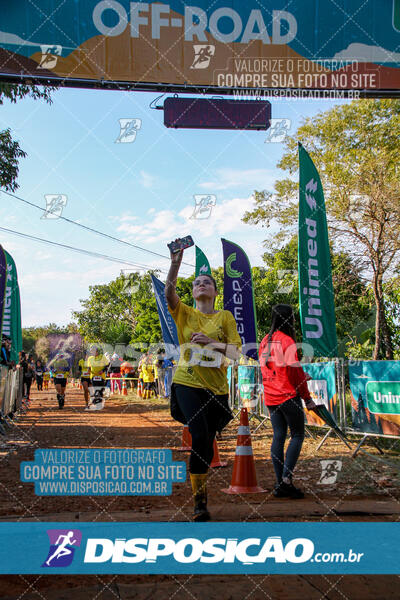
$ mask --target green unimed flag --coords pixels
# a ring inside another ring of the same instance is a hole
[[[195,276],[204,275],[211,275],[211,269],[208,260],[205,255],[200,248],[196,244],[195,249],[196,253],[196,257]]]
[[[325,357],[337,357],[337,344],[335,310],[331,268],[331,263],[324,197],[321,181],[317,170],[313,162],[303,146],[299,143],[299,162],[300,170],[299,203],[298,250],[299,294],[300,313],[303,342],[310,344],[314,351],[314,356]]]
[[[22,339],[21,316],[20,297],[16,266],[12,256],[0,245],[0,333],[10,338],[12,342],[11,355],[11,360],[18,361],[18,353],[22,348]]]
[[[195,266],[195,277],[202,275],[211,275],[211,270],[209,262],[207,258],[201,249],[196,245],[195,248],[196,255]],[[196,302],[197,301],[193,300],[193,306],[196,307]]]

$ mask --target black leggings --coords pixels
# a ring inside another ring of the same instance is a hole
[[[271,457],[278,485],[281,482],[283,477],[291,479],[301,450],[304,438],[304,413],[301,400],[298,396],[288,400],[281,404],[273,406],[268,406],[273,430],[273,439],[271,449]],[[290,429],[291,439],[284,458],[284,446],[287,434],[288,425]]]
[[[29,398],[31,385],[32,383],[32,378],[24,378],[23,381],[24,392],[24,396],[25,398]]]
[[[40,376],[36,376],[36,380],[37,386],[38,391],[43,390],[43,377]]]
[[[187,423],[192,439],[192,448],[189,463],[189,473],[202,474],[206,473],[213,458],[213,446],[218,424],[218,419],[221,412],[222,400],[226,402],[226,396],[218,396],[213,394],[210,390],[191,387],[180,384],[174,384],[177,401]]]

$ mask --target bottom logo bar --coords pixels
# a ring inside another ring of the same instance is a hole
[[[177,574],[181,573],[200,574],[252,573],[257,574],[331,574],[400,574],[400,553],[398,544],[400,523],[221,523],[203,524],[179,523],[81,523],[78,530],[75,523],[0,523],[0,574],[68,573],[73,574]],[[29,540],[29,551],[21,553]]]

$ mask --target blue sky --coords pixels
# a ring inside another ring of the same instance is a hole
[[[222,266],[221,237],[225,237],[244,247],[253,266],[262,264],[263,240],[274,232],[241,223],[242,214],[253,207],[252,195],[254,190],[273,189],[274,181],[284,174],[275,167],[283,152],[283,144],[266,142],[267,132],[191,130],[173,130],[163,127],[163,111],[150,110],[149,104],[158,95],[153,93],[62,89],[54,93],[52,105],[25,99],[14,105],[7,102],[1,107],[0,128],[10,127],[12,134],[29,155],[20,161],[19,188],[16,194],[45,208],[45,194],[64,194],[68,198],[62,216],[168,256],[167,241],[190,233],[208,257],[212,267]],[[79,300],[88,297],[90,285],[108,282],[119,275],[124,266],[85,256],[0,232],[0,242],[14,257],[18,270],[21,293],[23,327],[55,322],[61,325],[71,321],[71,311],[81,308]],[[162,268],[164,280],[169,261],[100,237],[60,220],[42,219],[39,211],[0,193],[0,219],[3,227],[130,261],[148,268]],[[295,132],[302,119],[333,107],[334,101],[298,100],[272,100],[272,117],[291,119],[290,135]],[[214,194],[217,202],[208,219],[190,219],[194,211],[194,194]],[[140,118],[141,126],[133,143],[115,143],[120,131],[119,118]],[[185,261],[194,265],[194,248],[185,253]],[[182,274],[190,275],[194,270],[189,266],[183,266]]]

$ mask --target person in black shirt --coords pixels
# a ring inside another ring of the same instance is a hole
[[[10,359],[11,345],[11,340],[8,336],[4,335],[2,337],[1,351],[0,354],[0,364],[9,368],[12,368],[12,364]]]
[[[23,378],[24,398],[29,401],[30,391],[33,375],[33,371],[32,367],[30,363],[30,357],[27,358],[25,352],[21,351],[19,354],[20,358],[19,362],[19,366],[23,373]]]
[[[37,388],[38,392],[43,390],[43,380],[44,368],[40,359],[38,359],[35,364],[35,373]]]

